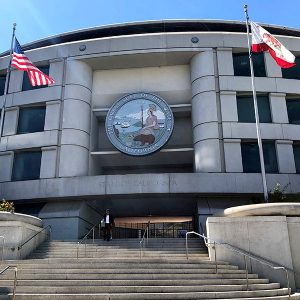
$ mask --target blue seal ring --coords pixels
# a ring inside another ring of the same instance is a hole
[[[163,99],[153,94],[140,92],[127,95],[115,102],[108,112],[106,119],[105,126],[107,135],[111,143],[121,152],[133,156],[144,156],[156,152],[167,143],[172,133],[174,125],[174,119],[173,114],[168,104]]]

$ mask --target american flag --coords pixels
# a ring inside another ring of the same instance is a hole
[[[13,56],[12,60],[11,65],[22,71],[27,71],[28,76],[30,80],[31,85],[34,86],[38,86],[52,84],[56,82],[53,79],[42,72],[35,66],[33,64],[26,56],[23,51],[19,43],[15,37],[15,40],[13,52]]]

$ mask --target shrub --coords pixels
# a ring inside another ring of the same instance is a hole
[[[4,199],[3,199],[0,204],[0,211],[9,212],[13,213],[15,211],[14,204],[13,202],[9,202]]]

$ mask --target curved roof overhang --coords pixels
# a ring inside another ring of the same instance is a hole
[[[148,21],[128,23],[108,25],[84,29],[74,31],[60,34],[41,39],[24,45],[22,47],[24,51],[28,50],[77,41],[100,38],[152,33],[192,32],[224,32],[245,33],[246,31],[245,22],[235,21],[213,20],[159,20],[155,21]],[[263,27],[271,33],[277,35],[282,35],[296,37],[300,37],[300,30],[298,29],[266,24],[262,24]],[[0,56],[4,56],[9,54],[9,51],[4,51]]]

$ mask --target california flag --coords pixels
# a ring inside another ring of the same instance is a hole
[[[288,50],[273,36],[267,31],[263,28],[257,24],[251,21],[252,41],[252,52],[258,52],[269,51],[270,54],[281,68],[289,68],[295,66],[295,56]]]

